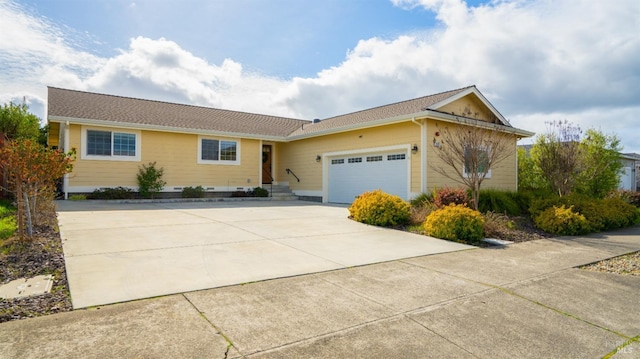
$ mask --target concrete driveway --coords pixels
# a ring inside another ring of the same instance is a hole
[[[67,273],[74,309],[138,299],[319,272],[399,259],[475,248],[469,246],[404,232],[360,224],[348,219],[348,209],[343,206],[323,205],[300,201],[244,201],[117,204],[93,201],[60,201],[58,205],[60,231],[63,242]]]

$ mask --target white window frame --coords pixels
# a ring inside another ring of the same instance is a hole
[[[82,126],[81,131],[81,153],[80,158],[83,160],[93,160],[114,161],[141,162],[141,132],[137,130],[121,129],[102,127],[96,127]],[[111,155],[88,155],[87,131],[92,131],[111,132]],[[114,151],[113,144],[114,146],[114,133],[129,134],[135,135],[135,156],[127,156],[113,155]]]
[[[217,165],[241,165],[241,139],[237,138],[209,137],[211,136],[198,136],[198,145],[197,162],[198,164]],[[224,160],[202,160],[202,140],[215,140],[219,141],[219,147],[222,142],[236,142],[236,161]]]
[[[463,164],[463,173],[467,179],[468,178],[470,177],[470,172],[468,172],[465,165],[466,163],[466,157]],[[483,151],[487,153],[487,158],[489,158],[490,153],[490,149],[486,147],[481,147],[479,150]],[[491,178],[491,174],[492,170],[490,167],[485,177],[483,178]]]

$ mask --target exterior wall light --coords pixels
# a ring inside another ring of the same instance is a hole
[[[316,157],[316,162],[320,162],[321,161],[321,157],[322,156],[318,155]]]
[[[411,147],[411,151],[414,155],[415,154],[418,152],[418,148],[417,144],[414,144],[412,148]]]

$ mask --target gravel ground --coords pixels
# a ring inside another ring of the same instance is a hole
[[[34,239],[27,241],[20,241],[15,239],[11,242],[3,244],[0,254],[0,284],[5,284],[13,280],[21,278],[29,278],[39,275],[52,274],[54,279],[51,293],[27,297],[11,299],[0,298],[0,323],[13,320],[28,318],[72,310],[62,247],[59,233],[48,227],[35,228]],[[10,248],[10,253],[6,253]]]
[[[640,252],[635,252],[633,253],[605,260],[582,267],[580,268],[591,271],[604,272],[626,275],[631,275],[640,276]]]

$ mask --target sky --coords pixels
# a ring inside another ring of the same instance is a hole
[[[619,137],[624,151],[640,153],[640,1],[630,0],[199,0],[0,0],[0,104],[25,101],[39,118],[46,119],[47,86],[306,119],[324,118],[473,85],[475,85],[514,127],[545,134],[549,121],[571,121],[584,131],[591,128]],[[523,145],[535,139],[524,139]]]

